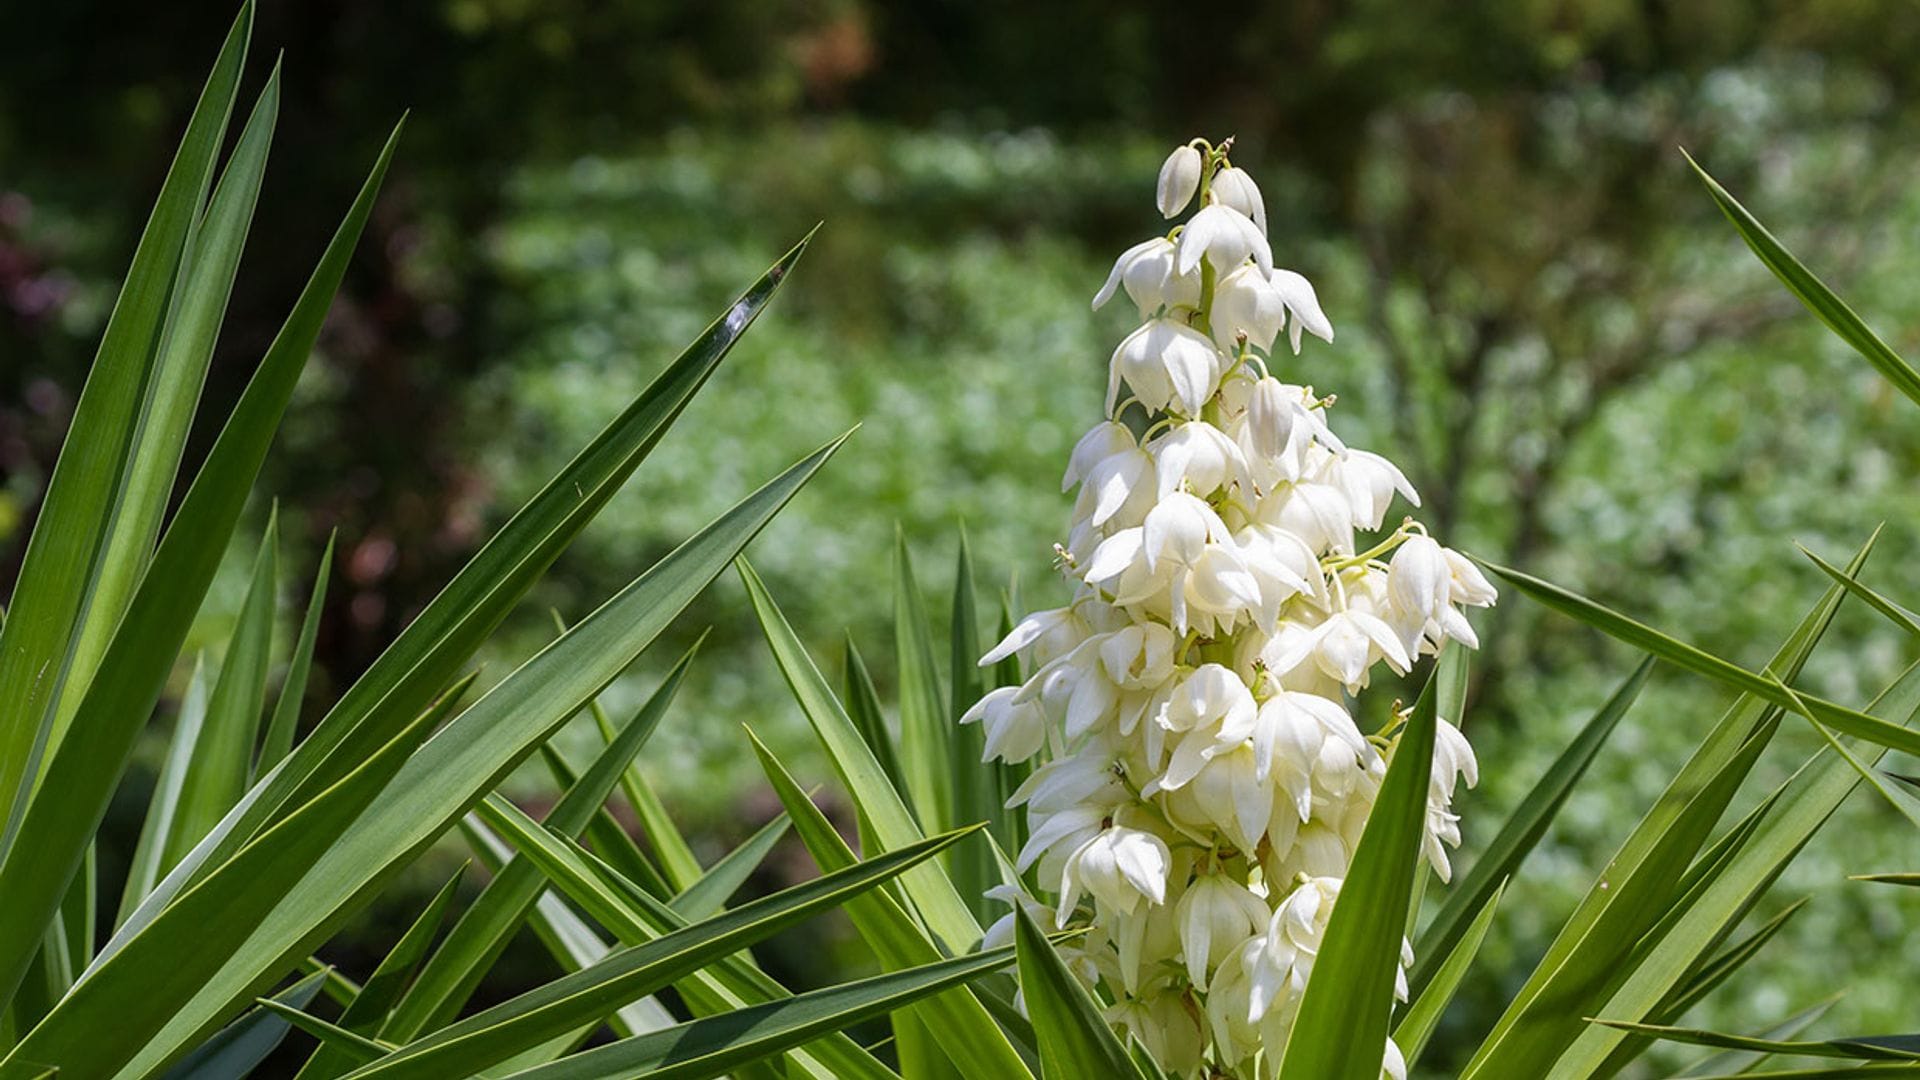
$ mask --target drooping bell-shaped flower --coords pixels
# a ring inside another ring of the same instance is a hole
[[[1217,273],[1227,273],[1251,258],[1262,273],[1271,274],[1274,270],[1271,248],[1265,234],[1242,212],[1228,206],[1216,204],[1204,208],[1189,221],[1177,241],[1175,266],[1178,273],[1187,274],[1198,268],[1203,257]]]
[[[1184,415],[1197,416],[1216,390],[1223,360],[1209,339],[1186,323],[1167,318],[1149,321],[1120,343],[1112,357],[1106,411],[1112,416],[1122,381],[1131,387],[1143,406],[1155,412],[1176,404]]]
[[[1092,302],[1095,311],[1105,305],[1122,286],[1143,317],[1149,317],[1164,308],[1198,308],[1203,284],[1198,271],[1179,272],[1176,268],[1176,244],[1165,237],[1156,237],[1128,249],[1115,263],[1107,280]]]
[[[1115,826],[1102,831],[1080,847],[1067,861],[1060,888],[1062,913],[1069,912],[1084,890],[1111,911],[1132,914],[1143,900],[1156,905],[1164,902],[1170,863],[1169,847],[1157,836],[1138,829]]]
[[[1238,211],[1250,219],[1263,235],[1267,230],[1267,221],[1264,200],[1258,187],[1246,171],[1237,167],[1229,167],[1220,170],[1212,179],[1211,193],[1215,201]]]

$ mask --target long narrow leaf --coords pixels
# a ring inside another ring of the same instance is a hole
[[[1701,674],[1783,708],[1795,707],[1795,699],[1771,680],[1670,637],[1568,590],[1512,569],[1486,564],[1492,571],[1538,601],[1618,639],[1693,672]],[[1812,718],[1843,733],[1893,749],[1920,755],[1920,733],[1817,697],[1801,697]]]
[[[163,1080],[238,1080],[245,1077],[280,1045],[292,1027],[287,1020],[263,1009],[256,1009],[217,1033],[163,1075]],[[302,979],[277,996],[276,1001],[304,1009],[317,995],[328,976],[328,970],[322,970]]]
[[[174,492],[183,454],[232,289],[262,182],[279,109],[280,67],[277,60],[188,245],[149,379],[140,422],[133,437],[115,511],[102,545],[97,573],[88,597],[56,716],[46,746],[48,755],[57,752],[152,557],[164,514]],[[206,535],[202,542],[220,546],[224,535]]]
[[[295,962],[452,824],[620,673],[726,566],[839,446],[838,439],[790,468],[667,556],[563,637],[535,656],[458,717],[371,793],[358,792],[352,827],[326,826],[327,849],[295,867],[273,860],[270,873],[251,872],[237,855],[169,906],[119,952],[105,957],[61,1007],[14,1051],[26,1060],[69,1062],[77,1069],[154,1068],[193,1043]],[[261,919],[208,926],[204,917],[183,924],[186,897],[203,892],[221,899],[244,895],[268,908]],[[263,835],[248,850],[276,836],[309,834],[303,807]],[[114,1029],[111,1039],[97,1036],[102,1024]],[[142,945],[141,957],[116,965]]]
[[[386,1045],[349,1031],[291,1006],[262,997],[256,1001],[260,1007],[280,1016],[321,1042],[324,1048],[367,1061],[392,1048]]]
[[[1015,905],[1015,944],[1022,989],[1037,1040],[1043,1080],[1074,1080],[1081,1077],[1141,1078],[1139,1069],[1106,1022],[1096,1002],[1070,970],[1023,907]]]
[[[808,1042],[824,1033],[837,1031],[962,983],[1005,965],[1012,957],[1010,947],[957,958],[903,972],[891,973],[748,1008],[722,1017],[694,1021],[669,1030],[616,1043],[515,1075],[518,1080],[609,1080],[631,1077],[652,1080],[692,1080],[724,1074],[744,1064]]]
[[[743,558],[737,566],[778,665],[852,799],[873,828],[881,846],[890,850],[922,839],[919,826],[812,661],[756,573]],[[926,865],[904,875],[901,883],[919,913],[946,951],[957,954],[971,949],[981,937],[981,928],[948,876],[936,865]]]
[[[770,300],[807,247],[804,239],[760,278],[488,542],[335,705],[314,730],[183,863],[128,922],[136,928],[172,896],[257,833],[355,765],[394,725],[415,714],[459,669],[559,554],[628,479]]]
[[[410,1041],[422,1032],[439,1027],[455,1016],[531,911],[546,882],[536,866],[521,858],[509,861],[463,913],[393,1013],[378,1030],[381,1038],[398,1043]],[[610,793],[613,783],[659,726],[684,679],[694,654],[691,650],[679,660],[629,724],[613,740],[581,780],[570,786],[548,815],[548,827],[577,837]]]
[[[277,593],[277,514],[270,516],[253,568],[250,584],[229,642],[187,772],[160,866],[170,868],[218,823],[247,787],[252,755],[264,707]]]
[[[459,1022],[416,1042],[350,1075],[356,1080],[467,1075],[585,1021],[597,1018],[623,1002],[661,988],[791,924],[837,905],[937,852],[959,838],[957,834],[937,838],[790,889],[616,953],[603,962]],[[496,802],[488,802],[481,811],[517,848],[540,862],[581,897],[597,892],[585,867],[574,867],[573,857],[552,833]]]
[[[1613,907],[1619,895],[1615,884],[1631,877],[1658,852],[1666,852],[1665,859],[1685,858],[1688,852],[1670,839],[1677,823],[1698,815],[1698,794],[1742,756],[1752,753],[1754,736],[1770,723],[1770,707],[1752,695],[1741,695],[1710,730],[1599,875],[1476,1054],[1476,1060],[1496,1052],[1498,1045],[1532,1008],[1550,981]],[[1846,591],[1833,585],[1787,637],[1768,664],[1767,670],[1789,679],[1795,677],[1832,620]],[[1874,541],[1870,538],[1851,562],[1848,572],[1856,574],[1871,552]]]
[[[1664,924],[1658,937],[1646,943],[1644,960],[1628,973],[1618,988],[1604,1003],[1586,1014],[1642,1021],[1683,983],[1707,952],[1726,936],[1860,781],[1851,764],[1836,755],[1821,753],[1804,765],[1775,795],[1776,809],[1729,857],[1724,868],[1707,880],[1689,905]],[[1869,707],[1875,715],[1911,724],[1920,714],[1920,664],[1915,664]],[[1584,1063],[1604,1060],[1625,1033],[1603,1027],[1589,1027],[1561,1059],[1564,1065],[1577,1069]],[[1883,752],[1875,746],[1869,764]]]
[[[1776,239],[1756,218],[1688,155],[1687,160],[1707,187],[1710,195],[1762,263],[1814,314],[1834,333],[1863,356],[1870,364],[1910,399],[1920,404],[1920,375],[1867,326],[1854,311]]]
[[[290,751],[294,742],[302,702],[309,677],[333,558],[336,536],[330,535],[321,556],[302,624],[293,649],[286,674],[253,771],[255,779],[275,767]]]
[[[1920,1052],[1905,1050],[1867,1038],[1827,1040],[1769,1040],[1692,1028],[1645,1024],[1596,1018],[1594,1023],[1663,1040],[1721,1049],[1752,1050],[1766,1053],[1871,1060],[1920,1060]]]
[[[17,936],[45,924],[45,914],[57,904],[105,810],[141,729],[156,703],[202,599],[218,568],[222,548],[206,538],[230,536],[369,212],[399,134],[396,130],[295,306],[239,400],[179,508],[100,668],[107,676],[93,680],[73,722],[85,738],[66,741],[50,759],[43,787],[47,797],[34,799],[14,844],[0,858],[0,894],[9,897],[9,919],[0,926],[0,999],[6,998],[31,947]],[[122,925],[118,940],[143,921],[140,910],[159,910],[153,895]],[[116,946],[111,940],[101,953],[108,956]]]
[[[1444,1012],[1471,966],[1496,914],[1506,884],[1502,880],[1484,902],[1464,931],[1450,943],[1449,950],[1433,968],[1433,974],[1424,988],[1413,996],[1404,1017],[1397,1025],[1392,1036],[1410,1070],[1418,1060]]]
[[[1837,583],[1862,600],[1907,633],[1920,636],[1920,616],[1869,588],[1802,545],[1800,550],[1824,573]]]
[[[467,867],[463,864],[433,898],[383,959],[351,1002],[340,1014],[337,1024],[344,1030],[359,1035],[375,1034],[413,977],[439,929]],[[362,1060],[338,1047],[323,1045],[304,1065],[295,1080],[322,1080],[340,1075]]]
[[[704,918],[722,910],[727,900],[744,885],[753,872],[759,868],[790,827],[791,821],[787,814],[781,813],[707,869],[700,878],[669,901],[669,906],[688,920]]]
[[[196,656],[193,672],[181,701],[169,743],[168,752],[150,798],[123,891],[117,924],[147,895],[164,870],[161,862],[185,779],[207,710],[208,688],[204,656]]]
[[[139,240],[43,498],[0,629],[0,858],[4,858],[18,829],[28,789],[22,782],[42,752],[65,675],[77,623],[113,507],[171,290],[189,233],[207,193],[235,99],[252,26],[253,6],[244,2],[217,56]],[[0,1003],[9,996],[0,980]]]
[[[992,1076],[1012,1080],[1032,1075],[972,989],[961,986],[914,1006],[911,1017],[942,1050],[947,1058],[967,1076]],[[904,970],[940,960],[942,955],[931,937],[882,889],[848,901],[846,911],[861,936],[887,970]],[[834,873],[856,864],[853,851],[769,749],[749,732],[755,753],[802,840],[822,872]]]
[[[934,660],[928,621],[903,533],[897,529],[894,550],[894,607],[896,662],[899,681],[900,755],[911,804],[923,830],[937,832],[954,825],[954,765],[950,751],[949,719],[944,707]]]
[[[881,703],[871,674],[849,630],[844,640],[843,701],[848,714],[885,775],[897,792],[905,792],[905,779],[900,766],[893,736],[887,725]]]
[[[609,928],[624,945],[640,945],[687,927],[687,921],[655,897],[572,840],[534,824],[510,804],[494,798],[485,809],[497,821],[511,828],[521,847],[564,892]],[[759,970],[744,951],[720,957],[674,986],[695,1016],[715,1016],[754,1004],[792,996],[788,990]],[[793,1051],[784,1065],[793,1077],[885,1080],[885,1068],[844,1034],[836,1034],[809,1048]],[[741,1080],[779,1080],[775,1069],[758,1063],[742,1067],[752,1075]]]
[[[1647,1019],[1652,1023],[1671,1024],[1683,1016],[1697,1003],[1735,973],[1767,944],[1807,902],[1801,898],[1742,940],[1712,959],[1654,1010]],[[1645,1050],[1652,1040],[1644,1037],[1630,1037],[1621,1041],[1595,1073],[1599,1077],[1613,1076]]]
[[[1431,764],[1437,729],[1437,688],[1431,683],[1417,702],[1398,743],[1336,901],[1287,1043],[1280,1072],[1288,1076],[1379,1080],[1401,950],[1398,928],[1403,927],[1424,833]]]
[[[958,544],[950,632],[951,697],[945,720],[949,743],[948,764],[953,771],[955,820],[959,823],[987,822],[994,836],[1004,845],[1012,841],[1007,811],[995,767],[985,762],[985,734],[980,724],[959,724],[960,717],[986,692],[977,660],[981,650],[971,555],[963,530]],[[987,921],[986,891],[1000,881],[989,845],[974,844],[955,851],[950,859],[955,883],[964,898],[970,899],[976,919]]]
[[[592,966],[607,958],[614,950],[559,896],[549,891],[541,896],[527,921],[563,971],[570,974]],[[621,1037],[667,1028],[680,1021],[653,996],[647,996],[620,1007],[605,1018],[605,1024]],[[485,867],[496,872],[517,853],[470,815],[459,826]],[[574,1039],[562,1037],[547,1045],[558,1049],[538,1060],[520,1060],[537,1052],[528,1051],[489,1071],[490,1075],[503,1069],[523,1068],[562,1056],[577,1044]],[[583,1039],[601,1027],[599,1021],[583,1024],[573,1032]],[[509,1068],[514,1060],[522,1063]]]
[[[1699,1062],[1681,1075],[1689,1077],[1746,1074],[1752,1073],[1772,1055],[1757,1051],[1724,1051]],[[1804,1009],[1761,1031],[1757,1037],[1775,1040],[1792,1039],[1821,1018],[1839,999],[1839,994]]]

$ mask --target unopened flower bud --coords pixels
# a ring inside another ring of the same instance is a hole
[[[1178,215],[1191,201],[1198,188],[1204,166],[1204,161],[1201,152],[1190,144],[1175,149],[1164,162],[1159,173],[1157,188],[1157,204],[1164,218],[1171,219]]]

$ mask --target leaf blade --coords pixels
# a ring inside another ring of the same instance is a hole
[[[1430,680],[1402,733],[1335,904],[1282,1059],[1282,1075],[1378,1080],[1386,1043],[1401,942],[1395,933],[1379,934],[1378,927],[1403,928],[1424,832],[1428,785],[1437,730],[1437,687]]]

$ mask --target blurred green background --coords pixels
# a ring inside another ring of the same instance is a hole
[[[826,223],[796,278],[666,442],[489,650],[488,683],[551,636],[549,608],[577,617],[774,470],[858,422],[862,430],[752,552],[828,671],[850,632],[890,684],[890,547],[900,527],[940,620],[963,524],[985,583],[1019,580],[1036,606],[1063,595],[1046,568],[1068,505],[1055,484],[1067,449],[1098,412],[1107,355],[1129,317],[1086,305],[1115,253],[1160,228],[1150,192],[1164,150],[1193,135],[1237,135],[1235,156],[1265,187],[1278,261],[1312,277],[1340,335],[1287,370],[1340,398],[1335,428],[1401,463],[1428,498],[1421,515],[1446,542],[1556,579],[1733,659],[1757,667],[1825,584],[1793,542],[1839,560],[1886,522],[1869,581],[1896,596],[1920,597],[1920,435],[1870,369],[1818,328],[1749,256],[1684,165],[1686,146],[1901,349],[1920,347],[1919,8],[1902,0],[1785,3],[1481,0],[1184,6],[1117,3],[572,0],[265,4],[254,40],[286,51],[281,137],[208,397],[224,415],[396,114],[413,110],[399,161],[261,487],[281,500],[288,609],[297,608],[329,531],[341,537],[308,719],[363,667],[495,527],[754,276],[817,222]],[[118,278],[230,9],[79,1],[12,8],[0,33],[0,583],[9,582]],[[1851,987],[1829,1018],[1832,1033],[1913,1027],[1920,903],[1845,874],[1913,869],[1920,845],[1894,811],[1858,795],[1782,880],[1761,918],[1801,895],[1814,901],[1751,968],[1697,1011],[1700,1023],[1748,1029]],[[826,780],[733,581],[727,579],[607,699],[619,716],[702,628],[714,630],[689,688],[643,762],[704,852],[716,855],[774,813],[738,730],[746,723]],[[1484,1030],[1597,869],[1727,699],[1718,689],[1662,671],[1508,895],[1499,930],[1428,1059],[1441,1069]],[[1469,855],[1634,661],[1623,649],[1514,597],[1485,617],[1469,721],[1485,781],[1463,804]],[[1813,660],[1808,684],[1841,701],[1863,702],[1910,660],[1907,641],[1851,609]],[[351,971],[393,941],[444,867],[385,897],[333,955]],[[795,985],[824,983],[823,941],[847,974],[865,961],[831,921],[777,943],[770,963]],[[217,654],[250,550],[238,550],[198,634]],[[1818,745],[1790,725],[1762,768],[1776,782]],[[114,819],[130,840],[155,762],[138,762]],[[797,848],[770,864],[764,884],[809,872]],[[530,978],[545,959],[526,942],[511,962]]]

